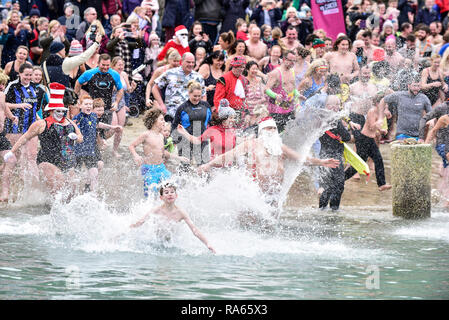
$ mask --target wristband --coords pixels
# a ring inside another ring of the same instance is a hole
[[[266,89],[265,93],[270,97],[274,99],[276,99],[276,95],[277,97],[276,93],[275,93],[270,89]]]

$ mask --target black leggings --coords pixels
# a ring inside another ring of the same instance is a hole
[[[320,167],[321,173],[321,178],[320,185],[324,190],[320,197],[319,202],[319,208],[326,208],[329,202],[331,210],[338,210],[343,192],[344,192],[345,176],[344,168],[342,159],[340,159],[340,165],[336,168],[329,169]]]
[[[376,178],[378,186],[382,186],[386,184],[384,168],[383,159],[380,152],[378,147],[375,142],[374,138],[368,137],[360,133],[356,139],[355,137],[355,144],[357,153],[365,162],[369,157],[373,159],[375,166]],[[357,173],[357,172],[352,166],[345,171],[345,180],[349,179]]]

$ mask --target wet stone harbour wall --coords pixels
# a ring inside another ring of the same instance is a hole
[[[391,167],[392,197],[393,215],[402,217],[406,219],[418,219],[430,217],[431,213],[431,170],[432,146],[429,144],[417,144],[413,145],[393,144],[391,148]]]

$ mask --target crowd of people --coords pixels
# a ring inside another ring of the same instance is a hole
[[[113,137],[111,162],[130,155],[141,171],[145,197],[157,195],[160,184],[175,174],[209,172],[245,162],[248,173],[258,184],[267,201],[276,206],[284,173],[284,160],[301,160],[299,154],[282,143],[282,133],[304,108],[310,112],[324,108],[332,111],[349,110],[349,116],[338,121],[315,142],[312,157],[307,158],[306,164],[324,167],[315,177],[320,208],[338,210],[346,179],[360,179],[355,169],[344,165],[342,142],[354,141],[356,152],[374,169],[379,191],[388,190],[380,144],[400,139],[413,139],[430,142],[436,136],[436,150],[443,160],[440,190],[449,207],[448,113],[449,81],[449,34],[447,30],[449,1],[443,0],[346,0],[342,1],[346,30],[334,39],[327,36],[325,29],[315,29],[309,0],[280,1],[218,0],[188,1],[182,0],[24,1],[3,1],[0,42],[2,46],[0,81],[0,152],[3,158],[0,201],[8,201],[11,177],[16,170],[30,186],[44,183],[53,194],[70,184],[76,175],[84,175],[83,186],[85,191],[98,191],[98,176],[104,165],[105,140]],[[133,125],[129,115],[141,115],[146,129],[124,153],[120,147],[125,125]],[[143,145],[143,154],[135,148]]]

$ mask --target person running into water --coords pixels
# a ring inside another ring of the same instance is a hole
[[[81,112],[72,119],[78,125],[83,136],[83,142],[75,145],[76,167],[80,171],[84,163],[88,171],[89,179],[89,183],[86,183],[85,188],[86,191],[96,191],[98,182],[98,156],[96,155],[97,145],[97,127],[101,129],[115,130],[116,132],[120,132],[123,128],[120,126],[112,126],[98,121],[97,114],[92,112],[93,110],[93,100],[89,95],[85,95],[80,98],[80,106]]]
[[[3,158],[4,155],[9,152],[12,147],[9,141],[6,137],[4,130],[4,125],[5,117],[11,120],[14,125],[18,125],[18,117],[14,116],[9,108],[6,107],[5,99],[5,95],[3,92],[8,81],[8,76],[2,72],[0,72],[0,156]],[[11,156],[0,168],[0,172],[3,171],[1,180],[2,182],[2,192],[0,196],[0,202],[4,202],[8,201],[9,197],[9,193],[10,177],[15,165],[17,160],[15,156]]]
[[[276,206],[279,199],[279,195],[284,176],[284,163],[287,158],[298,162],[302,156],[282,143],[275,121],[271,117],[263,118],[259,124],[258,131],[258,137],[246,140],[235,148],[215,158],[206,164],[199,167],[197,172],[207,172],[213,167],[225,163],[232,163],[240,157],[247,157],[247,169],[258,183],[261,190],[265,195],[267,200],[271,205]],[[340,165],[340,161],[335,159],[321,159],[305,157],[306,165],[317,165],[335,168]]]
[[[345,178],[343,158],[344,145],[340,142],[348,142],[351,138],[350,134],[343,124],[342,120],[339,120],[333,128],[325,132],[319,139],[321,144],[320,154],[320,158],[331,157],[340,160],[339,165],[329,170],[322,170],[320,180],[321,193],[319,200],[319,209],[325,209],[329,203],[331,209],[335,211],[339,209],[340,201],[344,190]],[[327,109],[337,112],[340,112],[341,103],[340,99],[335,95],[328,95],[325,105]]]
[[[225,99],[221,99],[218,111],[218,119],[214,125],[208,127],[202,135],[198,137],[191,135],[180,123],[177,127],[178,132],[190,142],[197,145],[202,143],[205,141],[210,140],[211,156],[206,162],[232,149],[236,146],[236,138],[234,125],[236,113],[234,109],[229,106],[229,102]],[[218,165],[222,166],[223,164]]]
[[[374,161],[376,177],[376,180],[380,191],[391,189],[391,185],[386,184],[383,159],[378,146],[375,140],[377,131],[381,131],[381,134],[386,134],[387,130],[381,128],[378,116],[378,111],[376,105],[375,107],[370,108],[368,112],[362,129],[355,140],[357,154],[366,162],[369,156]],[[356,171],[353,167],[349,167],[345,172],[345,180],[349,179],[356,174]]]
[[[147,199],[149,195],[149,190],[151,187],[154,194],[157,194],[157,189],[156,185],[162,181],[170,178],[172,174],[166,168],[164,164],[164,158],[174,158],[184,162],[189,162],[190,160],[184,157],[181,157],[169,152],[164,149],[164,136],[161,134],[165,127],[164,114],[160,109],[152,108],[145,113],[144,116],[143,121],[147,131],[142,134],[130,144],[129,149],[137,166],[139,166],[144,180],[144,195]],[[144,157],[140,156],[135,149],[139,144],[143,144]]]
[[[62,190],[64,186],[73,186],[73,179],[75,174],[74,169],[76,162],[74,147],[75,142],[80,143],[83,141],[83,137],[77,125],[65,116],[68,109],[64,106],[63,101],[65,86],[58,83],[50,83],[50,102],[47,106],[44,111],[49,111],[51,115],[44,119],[34,122],[29,128],[14,145],[12,149],[4,157],[5,162],[16,155],[23,146],[32,139],[37,136],[39,136],[41,148],[38,154],[37,159],[38,167],[42,173],[46,184],[52,195]],[[74,186],[66,199],[69,200],[74,193]]]
[[[164,183],[160,188],[159,192],[160,198],[163,202],[163,204],[159,206],[154,208],[138,221],[130,226],[130,228],[135,228],[139,227],[145,223],[151,216],[158,216],[163,217],[169,222],[175,222],[177,223],[183,221],[187,224],[190,229],[195,236],[202,241],[211,252],[216,253],[215,249],[210,245],[207,239],[193,223],[188,214],[182,209],[175,205],[175,202],[178,196],[177,191],[175,185],[168,183]],[[158,230],[159,235],[162,230]]]
[[[429,132],[424,142],[430,144],[437,135],[437,133],[441,135],[437,141],[437,143],[440,142],[437,146],[439,147],[437,150],[438,154],[443,158],[443,166],[444,168],[442,178],[438,189],[440,190],[442,197],[444,201],[444,207],[449,208],[449,187],[448,189],[449,170],[447,169],[448,165],[449,157],[449,142],[447,139],[447,135],[442,135],[442,132],[446,133],[446,129],[448,128],[449,124],[449,114],[441,115],[436,124]]]

